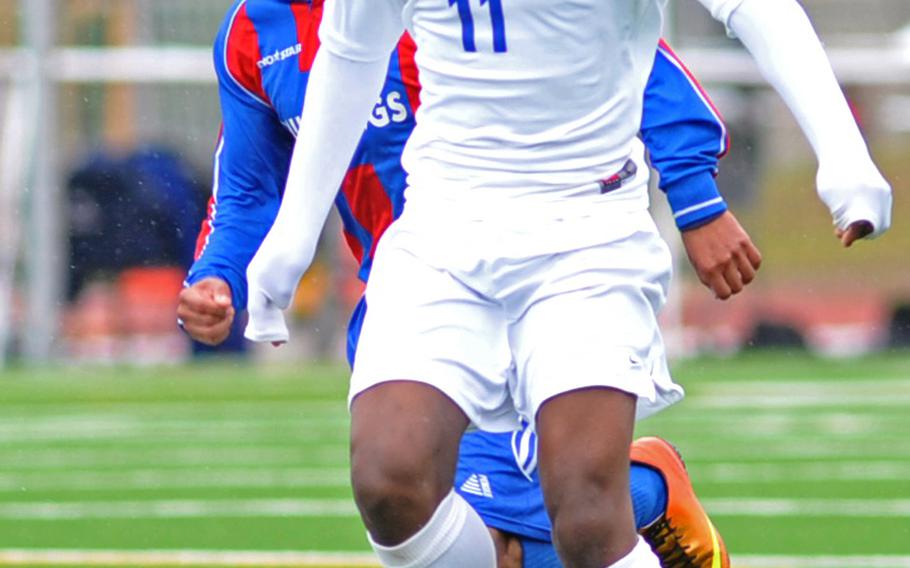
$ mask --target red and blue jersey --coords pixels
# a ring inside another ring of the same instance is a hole
[[[191,284],[210,276],[222,278],[231,286],[235,307],[244,309],[247,301],[246,269],[277,215],[300,122],[309,73],[319,45],[318,32],[324,0],[237,0],[227,15],[214,45],[214,62],[218,78],[223,125],[214,160],[213,194],[197,245],[196,260],[186,281]],[[654,69],[645,96],[642,135],[681,230],[699,225],[727,210],[714,182],[718,160],[728,146],[726,128],[707,96],[671,50],[663,43],[656,54]],[[405,34],[390,59],[387,80],[335,202],[343,222],[346,241],[360,263],[359,278],[367,281],[375,248],[382,233],[403,210],[406,175],[400,160],[405,144],[416,123],[415,114],[421,100],[413,41]]]

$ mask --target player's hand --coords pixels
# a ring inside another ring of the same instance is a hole
[[[257,342],[269,342],[277,346],[288,342],[290,335],[282,313],[290,304],[302,276],[311,263],[315,250],[315,246],[305,246],[294,227],[285,223],[279,218],[260,247],[247,269],[247,277],[249,289],[248,307],[249,319],[245,332],[245,338]]]
[[[866,238],[873,239],[887,231],[891,225],[892,194],[890,186],[869,158],[863,159],[860,164],[846,162],[832,165],[826,164],[819,168],[817,179],[818,193],[831,212],[835,227],[835,235],[845,247],[849,247],[857,240]]]
[[[835,229],[835,235],[842,243],[844,247],[849,248],[857,240],[865,238],[872,234],[874,230],[872,223],[865,221],[857,221],[849,226],[847,230]]]
[[[725,213],[703,226],[682,232],[682,239],[691,263],[700,281],[714,292],[717,298],[725,300],[742,291],[744,287],[753,281],[762,261],[761,254],[749,236],[730,211]]]
[[[228,338],[235,315],[235,310],[232,304],[232,294],[229,285],[219,278],[209,277],[181,290],[178,299],[177,316],[184,330],[196,341],[213,346],[220,344]]]

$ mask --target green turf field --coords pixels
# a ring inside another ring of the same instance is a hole
[[[48,565],[59,566],[193,565],[358,566],[368,548],[351,500],[347,469],[346,373],[341,367],[265,368],[223,363],[187,367],[17,370],[0,375],[0,566]],[[685,455],[698,489],[740,566],[910,566],[910,356],[828,362],[780,354],[680,363],[675,374],[690,393],[685,402],[640,426],[639,434],[658,434],[673,440]]]

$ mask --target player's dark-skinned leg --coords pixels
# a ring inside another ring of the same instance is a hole
[[[496,564],[497,568],[522,568],[524,558],[521,538],[510,533],[506,533],[494,528],[488,528],[493,540],[495,548],[497,561]]]
[[[537,423],[540,477],[546,506],[553,525],[553,541],[566,568],[602,568],[623,559],[635,548],[637,541],[629,489],[629,447],[632,441],[636,400],[630,394],[607,388],[593,388],[566,393],[545,402],[538,413]]]
[[[355,499],[367,529],[378,544],[395,545],[407,540],[426,524],[440,503],[452,488],[460,439],[469,422],[460,408],[438,390],[425,384],[404,381],[383,383],[358,395],[352,404],[351,457],[352,479]]]

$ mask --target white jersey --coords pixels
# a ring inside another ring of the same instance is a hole
[[[634,141],[640,128],[643,91],[652,67],[662,24],[662,0],[332,0],[320,32],[324,48],[350,60],[373,61],[386,56],[405,26],[418,45],[417,58],[422,88],[417,124],[402,159],[412,188],[431,188],[434,196],[444,195],[446,190],[509,198],[533,195],[549,204],[619,172],[636,149]],[[742,0],[701,0],[719,18],[726,18]],[[629,198],[617,192],[592,199]],[[644,192],[639,190],[639,205],[646,204]]]

